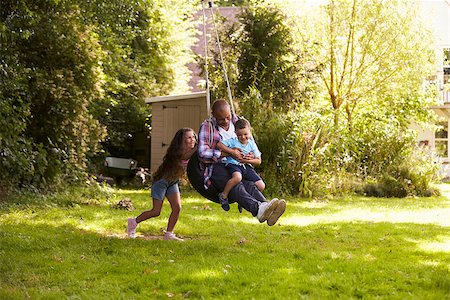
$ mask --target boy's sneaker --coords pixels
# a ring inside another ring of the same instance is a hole
[[[278,220],[283,213],[285,212],[286,206],[286,202],[284,199],[280,199],[280,200],[275,198],[273,201],[275,201],[275,208],[272,213],[267,219],[267,223],[269,226],[273,226]]]
[[[275,200],[277,200],[278,199],[274,199],[269,202],[264,202],[259,205],[258,214],[257,212],[257,217],[260,223],[262,223],[266,221],[273,212],[275,208]]]
[[[164,240],[169,240],[184,241],[184,239],[178,237],[172,232],[164,231]]]
[[[219,193],[219,198],[221,205],[223,209],[223,210],[228,211],[229,211],[230,208],[229,203],[227,198],[224,198],[222,193]]]
[[[135,238],[136,229],[137,225],[136,219],[134,218],[129,218],[128,220],[128,224],[127,228],[128,236],[131,238]]]

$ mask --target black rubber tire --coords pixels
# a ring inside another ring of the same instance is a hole
[[[218,196],[219,193],[216,188],[212,185],[205,190],[202,171],[200,170],[199,163],[199,159],[197,154],[194,154],[189,161],[187,168],[187,175],[190,182],[194,189],[204,197],[211,201],[216,203],[220,203]]]

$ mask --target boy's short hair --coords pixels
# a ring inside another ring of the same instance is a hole
[[[247,127],[251,129],[251,127],[249,121],[243,118],[242,118],[238,120],[237,120],[235,124],[234,125],[236,130],[240,129],[247,128]]]

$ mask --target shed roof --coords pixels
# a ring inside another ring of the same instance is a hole
[[[146,104],[148,104],[160,102],[173,101],[180,100],[184,100],[202,97],[206,97],[206,91],[201,91],[203,92],[195,92],[187,94],[170,95],[146,98],[144,99]]]

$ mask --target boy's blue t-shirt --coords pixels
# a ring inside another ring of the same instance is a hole
[[[261,153],[253,139],[250,139],[247,144],[248,145],[244,145],[240,143],[237,137],[233,138],[231,138],[226,140],[222,140],[222,143],[226,146],[230,148],[239,148],[243,150],[244,154],[249,154],[247,153],[253,152],[255,158],[257,158],[261,157]],[[229,156],[227,157],[226,158],[226,163],[236,164],[237,165],[241,164],[240,162]]]

